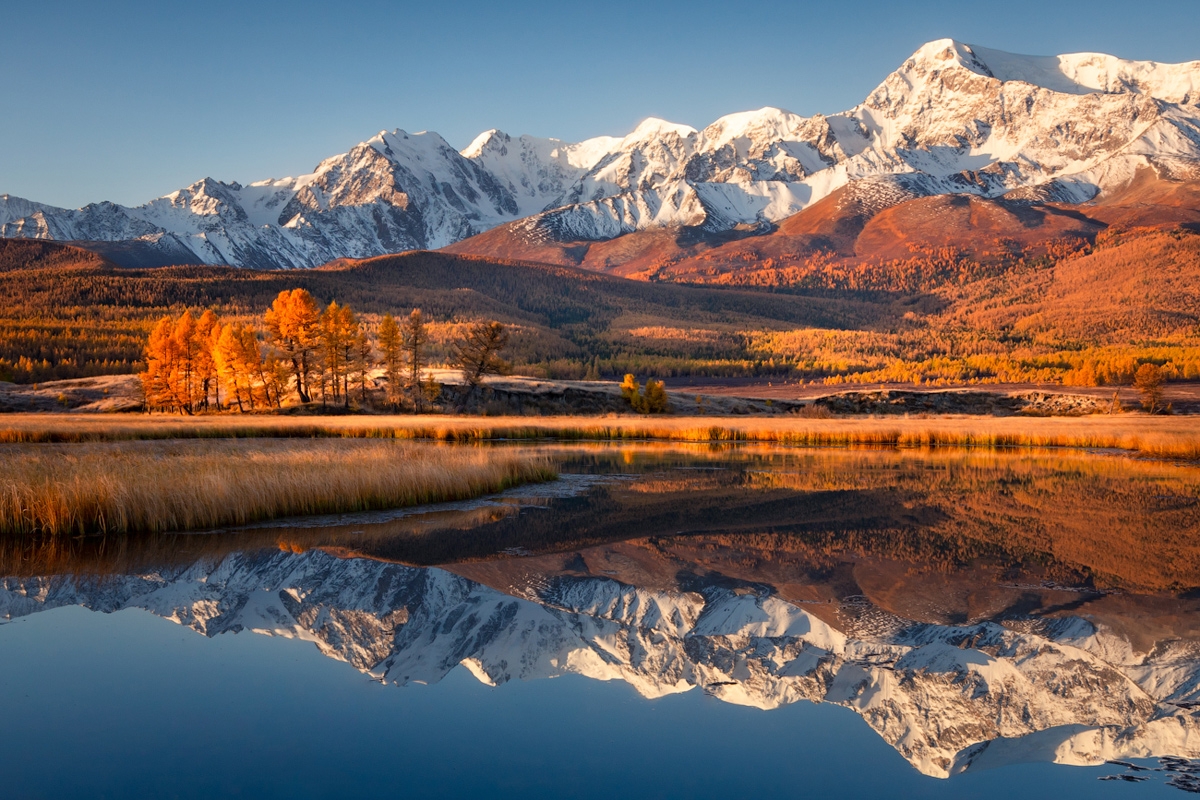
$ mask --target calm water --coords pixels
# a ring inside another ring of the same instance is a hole
[[[7,723],[0,753],[0,797],[331,797],[390,793],[413,797],[1113,797],[1182,796],[1200,768],[1200,620],[1200,471],[1193,467],[1062,453],[996,454],[636,447],[553,447],[565,480],[477,502],[392,514],[312,519],[233,532],[0,549],[0,687],[0,714]]]

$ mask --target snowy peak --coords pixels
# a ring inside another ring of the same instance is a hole
[[[459,153],[464,157],[470,159],[477,159],[485,152],[497,152],[506,148],[507,144],[511,141],[511,136],[497,129],[490,129],[481,133],[464,149]]]
[[[674,123],[658,118],[650,117],[638,124],[633,131],[622,140],[623,145],[627,146],[674,137],[681,139],[686,139],[696,133],[695,129],[687,125]]]
[[[757,110],[735,113],[721,117],[705,128],[702,133],[704,141],[712,147],[718,147],[737,139],[745,139],[757,141],[768,139],[782,139],[794,137],[810,120],[784,110],[772,107],[765,107]]]
[[[1047,56],[1020,55],[946,39],[942,39],[922,45],[899,71],[928,72],[953,68],[961,68],[1004,83],[1020,82],[1063,94],[1143,94],[1169,103],[1194,105],[1200,102],[1200,61],[1172,64],[1126,60],[1100,53],[1081,53]]]
[[[52,213],[66,211],[62,209],[31,201],[7,194],[0,194],[0,226],[6,225],[15,221],[41,213]]]

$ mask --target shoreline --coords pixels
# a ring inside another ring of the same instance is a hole
[[[470,417],[448,416],[265,416],[221,415],[181,418],[174,415],[60,414],[8,414],[0,417],[0,444],[115,442],[131,440],[246,439],[390,439],[456,442],[521,441],[655,441],[705,443],[756,442],[803,446],[945,447],[1003,448],[1058,447],[1125,451],[1150,457],[1200,460],[1200,426],[1193,416],[1153,416],[1137,413],[1081,417],[899,416],[818,419],[790,416],[717,418],[710,417],[572,416]]]
[[[551,464],[539,456],[495,449],[386,440],[321,439],[310,442],[277,438],[141,440],[45,444],[13,444],[0,446],[0,537],[60,536],[201,531],[297,516],[388,510],[439,502],[468,500],[529,483],[558,478]]]

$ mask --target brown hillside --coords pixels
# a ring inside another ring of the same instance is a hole
[[[1109,226],[1170,228],[1182,226],[1200,226],[1200,181],[1175,181],[1163,179],[1150,170],[1142,170],[1129,186],[1118,192],[1102,196],[1093,202],[1081,207],[1082,211],[1092,218]]]
[[[646,230],[604,241],[557,241],[547,232],[537,229],[531,231],[526,221],[517,221],[496,228],[446,247],[441,252],[568,266],[635,279],[647,279],[653,276],[659,264],[666,261],[696,257],[750,234],[737,232],[715,235],[693,228],[666,228]]]
[[[1084,246],[1107,228],[1155,227],[1165,229],[1200,226],[1200,181],[1169,180],[1147,169],[1127,187],[1080,206],[958,195],[915,197],[901,186],[870,181],[852,183],[780,223],[774,231],[756,236],[744,231],[717,236],[697,229],[664,229],[635,232],[606,242],[556,241],[552,233],[523,222],[501,227],[450,246],[449,252],[541,261],[641,279],[754,286],[784,286],[910,290],[918,285],[903,277],[915,268],[944,278],[960,271],[961,260],[1003,265],[1048,255],[1055,258]],[[887,285],[891,271],[903,276],[892,286]],[[870,273],[846,278],[843,273]]]
[[[868,221],[855,242],[855,255],[861,258],[899,259],[909,257],[912,253],[943,248],[952,248],[976,258],[991,259],[1018,252],[1041,256],[1049,243],[1064,240],[1091,240],[1104,226],[1076,211],[1050,206],[981,198],[968,195],[940,195],[915,199],[883,210]]]
[[[112,266],[108,261],[98,254],[87,250],[55,242],[32,239],[0,239],[0,272],[25,269],[55,269],[79,267],[103,267]]]

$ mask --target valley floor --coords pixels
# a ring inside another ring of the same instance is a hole
[[[666,385],[673,415],[715,417],[754,415],[773,416],[820,411],[817,415],[922,414],[1076,416],[1111,413],[1114,409],[1126,413],[1141,407],[1137,392],[1129,386],[1084,387],[1029,383],[975,384],[938,386],[886,383],[831,386],[823,383],[742,378],[674,378]],[[554,380],[513,376],[486,378],[485,391],[466,412],[491,416],[560,416],[600,417],[629,411],[616,381]],[[29,384],[0,383],[0,413],[140,412],[144,406],[140,383],[135,375],[112,375]],[[1171,382],[1164,387],[1163,401],[1175,415],[1200,414],[1200,382]],[[453,388],[461,379],[457,370],[440,369],[429,371],[435,381]],[[337,413],[337,406],[310,405],[313,414]],[[299,413],[298,408],[287,408],[284,413]]]
[[[931,386],[888,383],[867,383],[837,387],[815,382],[767,380],[756,378],[676,378],[671,388],[679,392],[710,395],[779,400],[809,400],[844,391],[866,392],[881,391],[959,392],[1004,394],[1038,392],[1050,394],[1087,396],[1110,402],[1115,395],[1125,408],[1136,407],[1139,403],[1138,393],[1130,386],[1064,386],[1060,384],[1010,383]],[[1172,404],[1177,413],[1200,413],[1200,382],[1172,382],[1164,386],[1164,402]]]

